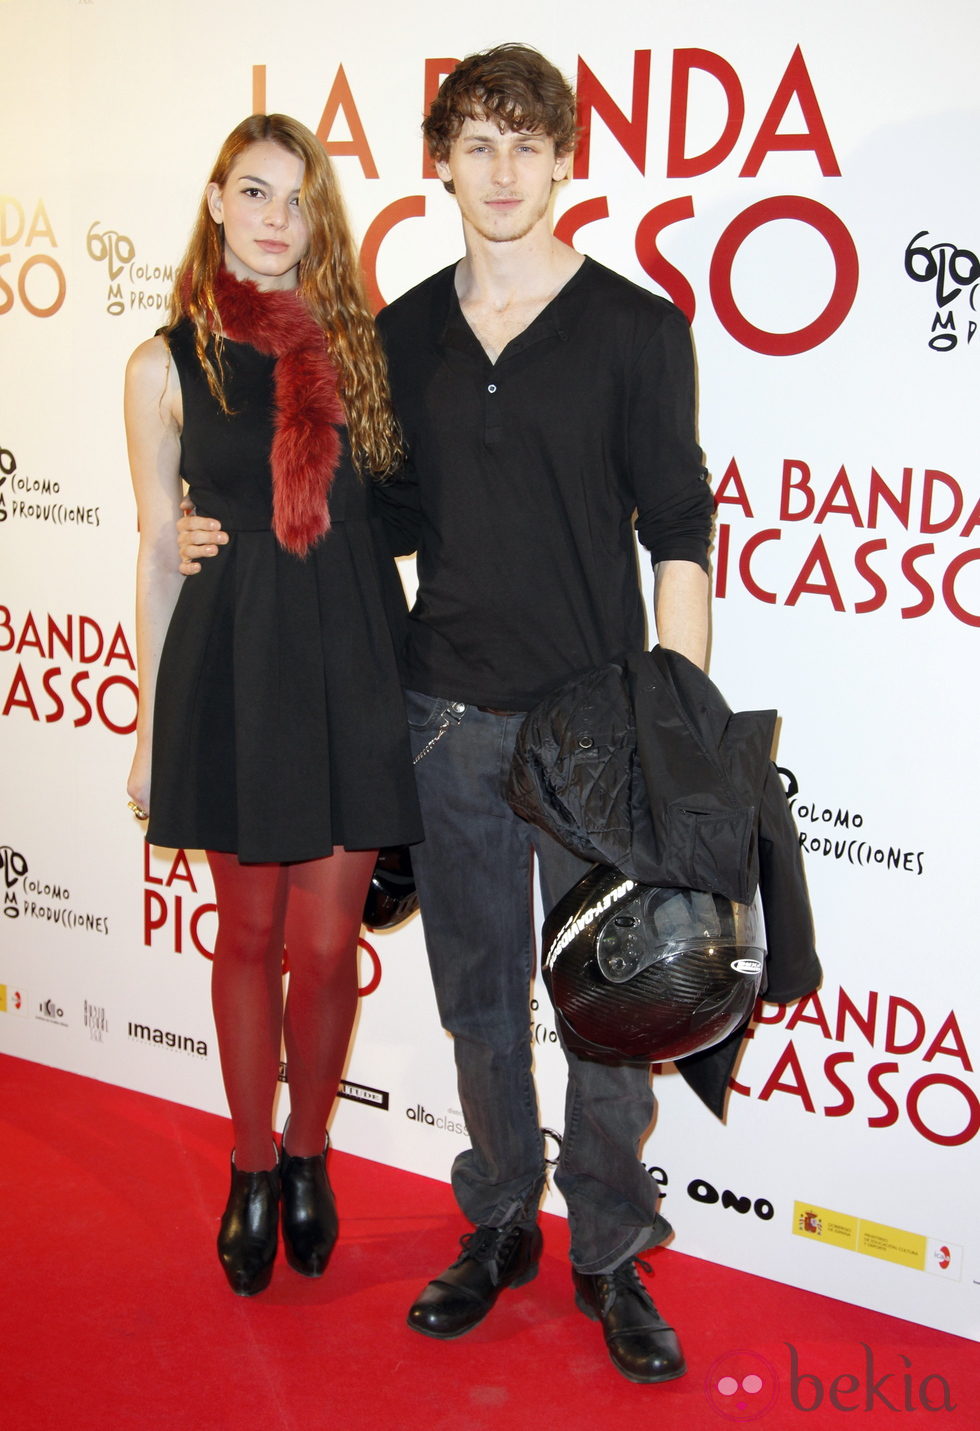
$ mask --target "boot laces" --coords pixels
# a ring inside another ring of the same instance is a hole
[[[488,1263],[500,1259],[508,1243],[519,1233],[519,1228],[513,1225],[501,1227],[479,1226],[472,1232],[463,1236],[460,1240],[461,1252],[454,1265],[458,1265],[467,1260],[473,1260],[479,1263]]]
[[[609,1275],[609,1295],[608,1302],[610,1306],[618,1291],[629,1291],[640,1297],[642,1304],[658,1316],[659,1315],[646,1286],[640,1277],[637,1268],[642,1267],[645,1272],[652,1275],[652,1269],[649,1263],[638,1257],[624,1262]]]

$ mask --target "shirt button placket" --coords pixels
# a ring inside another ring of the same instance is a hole
[[[486,388],[484,440],[487,445],[499,439],[502,433],[502,428],[499,416],[499,409],[498,386],[496,382],[489,382]]]

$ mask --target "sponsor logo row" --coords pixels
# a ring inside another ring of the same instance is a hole
[[[0,1012],[65,1028],[80,1026],[87,1030],[91,1041],[105,1043],[110,1031],[109,1019],[105,1005],[83,998],[80,1007],[70,1007],[68,1001],[46,995],[37,997],[22,985],[0,983]],[[209,1051],[207,1040],[186,1033],[169,1030],[136,1019],[125,1021],[125,1036],[130,1040],[203,1058],[208,1057]]]
[[[461,1111],[451,1108],[445,1112],[434,1113],[419,1102],[403,1110],[406,1119],[418,1125],[461,1136],[469,1136]],[[390,1110],[390,1092],[350,1081],[343,1080],[339,1089],[339,1096],[350,1101],[359,1102],[386,1112]]]
[[[799,1237],[828,1246],[873,1257],[916,1270],[927,1272],[954,1280],[961,1280],[964,1249],[958,1244],[882,1224],[868,1219],[820,1207],[810,1203],[797,1201],[794,1205],[793,1232]]]
[[[48,996],[36,998],[22,985],[0,983],[0,1012],[67,1028],[80,1023],[88,1031],[92,1041],[102,1043],[110,1033],[106,1006],[83,999],[81,1009],[70,1018],[66,1014],[67,1002]],[[130,1041],[202,1059],[209,1058],[210,1048],[207,1040],[185,1031],[169,1030],[139,1019],[127,1019],[124,1024],[124,1036]],[[405,1118],[418,1125],[461,1136],[468,1134],[461,1112],[455,1109],[434,1113],[418,1101],[405,1109]],[[390,1111],[391,1099],[390,1091],[344,1079],[338,1089],[338,1097],[386,1112]],[[280,1082],[288,1083],[288,1065],[281,1063],[279,1075]]]
[[[794,1200],[789,1227],[793,1235],[812,1242],[877,1258],[914,1270],[927,1272],[952,1281],[961,1281],[965,1248],[949,1240],[892,1227],[867,1218],[826,1209],[810,1202]],[[704,1209],[712,1209],[719,1214],[730,1213],[785,1230],[787,1221],[784,1211],[769,1197],[717,1186],[702,1176],[689,1179],[684,1189],[686,1197]],[[648,1166],[647,1171],[667,1198],[670,1180],[666,1171],[658,1166]],[[547,1137],[560,1148],[561,1136],[547,1129]]]

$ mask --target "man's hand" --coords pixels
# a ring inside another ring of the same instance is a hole
[[[196,574],[200,571],[200,559],[216,556],[219,546],[228,543],[228,535],[222,530],[219,521],[213,519],[197,516],[193,505],[185,498],[180,504],[184,514],[177,523],[178,544],[180,557],[179,571],[186,576]]]

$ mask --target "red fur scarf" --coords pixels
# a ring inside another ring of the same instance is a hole
[[[215,293],[223,336],[232,341],[245,343],[276,359],[274,375],[275,431],[271,452],[273,495],[273,531],[281,547],[301,557],[330,530],[328,495],[340,455],[340,438],[336,427],[346,422],[338,390],[337,374],[329,358],[323,333],[296,290],[260,290],[252,280],[240,281],[223,267],[215,279]]]

